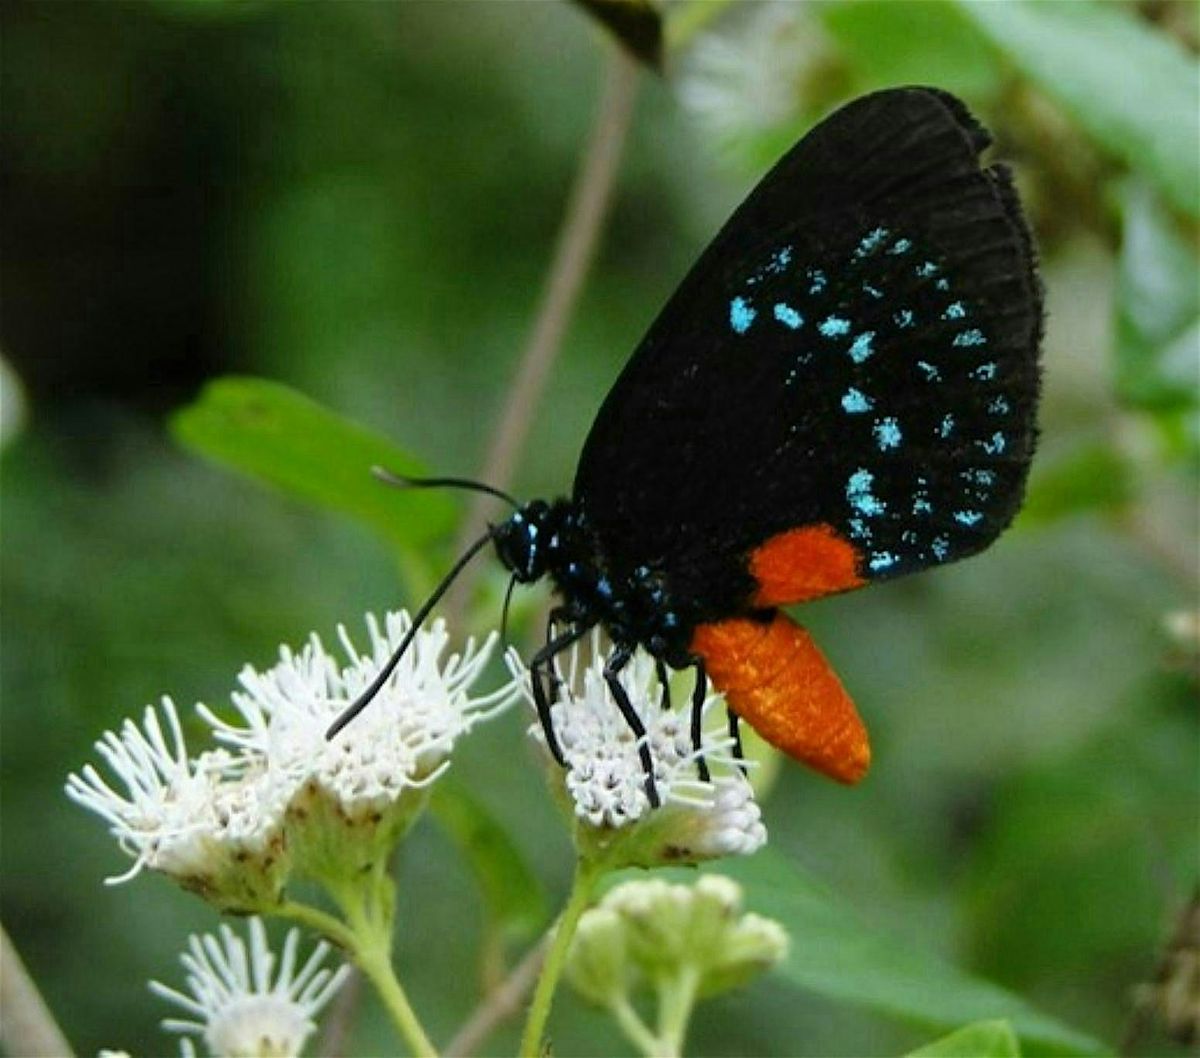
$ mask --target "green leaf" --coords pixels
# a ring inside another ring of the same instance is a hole
[[[1007,1020],[987,1020],[968,1025],[911,1052],[906,1058],[1020,1058],[1020,1043]]]
[[[1151,409],[1180,409],[1196,406],[1200,381],[1196,368],[1200,320],[1200,261],[1190,239],[1186,236],[1150,186],[1140,181],[1131,181],[1122,189],[1123,231],[1116,290],[1116,375],[1118,396],[1128,404]]]
[[[209,458],[306,501],[350,515],[370,525],[399,547],[413,549],[444,533],[453,523],[454,510],[449,498],[434,492],[389,488],[372,477],[371,468],[377,464],[404,474],[421,473],[422,467],[413,457],[384,438],[338,415],[287,386],[264,379],[230,376],[208,383],[195,403],[176,412],[170,426],[180,442]]]
[[[1021,516],[1023,525],[1047,524],[1077,514],[1099,510],[1116,511],[1126,507],[1133,499],[1134,485],[1131,468],[1109,444],[1089,444],[1051,462],[1038,461]]]
[[[747,889],[746,908],[781,921],[792,938],[792,951],[777,973],[804,990],[938,1029],[949,1029],[979,1020],[1006,1018],[1032,1054],[1099,1054],[1106,1050],[1100,1042],[1042,1012],[1018,996],[956,968],[911,943],[862,920],[848,905],[790,862],[768,849],[750,858],[722,864],[721,871],[741,882]]]
[[[914,83],[935,85],[960,94],[982,97],[997,87],[1001,67],[992,48],[976,26],[957,7],[937,0],[921,0],[899,4],[892,0],[861,0],[857,2],[827,5],[821,9],[826,27],[837,40],[843,53],[862,75],[867,88]]]
[[[499,926],[504,936],[513,940],[525,939],[537,933],[548,920],[547,900],[543,887],[510,837],[482,802],[451,776],[442,778],[435,788],[431,803],[433,815],[461,849],[471,866],[481,889],[491,922]]]
[[[1175,40],[1150,27],[1122,5],[1081,0],[1011,0],[1002,4],[986,0],[958,0],[961,10],[972,19],[1019,70],[1068,111],[1095,142],[1155,182],[1177,208],[1200,216],[1200,129],[1196,120],[1196,97],[1200,78],[1195,60]]]

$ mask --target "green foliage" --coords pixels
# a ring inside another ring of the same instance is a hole
[[[806,608],[803,614],[872,722],[876,771],[857,791],[828,788],[785,763],[766,809],[772,852],[728,870],[747,887],[746,908],[783,920],[793,940],[786,966],[697,1021],[688,1053],[907,1053],[935,1029],[956,1032],[913,1053],[1043,1053],[1096,1053],[1123,1034],[1133,987],[1152,976],[1168,923],[1195,876],[1195,678],[1176,672],[1158,630],[1165,614],[1195,607],[1195,585],[1126,527],[1134,522],[1185,555],[1194,548],[1194,491],[1174,468],[1199,452],[1196,61],[1184,27],[1195,5],[1068,2],[746,4],[699,1],[666,5],[669,90],[700,51],[718,55],[719,129],[649,79],[606,242],[521,464],[522,495],[564,489],[594,409],[647,322],[739,194],[814,119],[858,90],[907,80],[941,84],[981,111],[1041,218],[1071,220],[1039,230],[1050,310],[1041,447],[1021,527],[985,556],[943,572]],[[12,257],[13,290],[47,285],[72,319],[71,273],[101,273],[75,223],[117,178],[153,200],[172,180],[214,188],[200,266],[230,369],[278,377],[325,402],[264,379],[221,377],[175,420],[176,437],[244,482],[185,459],[120,382],[79,402],[36,380],[57,320],[16,320],[4,349],[30,390],[30,426],[4,450],[3,796],[7,923],[79,1052],[162,1047],[138,979],[164,972],[186,927],[206,927],[197,904],[147,880],[101,891],[114,850],[59,794],[100,730],[162,693],[218,701],[238,665],[362,610],[418,600],[456,511],[445,494],[388,490],[365,471],[378,462],[406,472],[469,473],[477,466],[523,339],[599,83],[600,33],[571,5],[364,5],[194,2],[55,11],[37,3],[4,5],[7,93],[6,173],[36,178],[38,206],[11,215],[65,217],[30,265]],[[446,1041],[476,1006],[480,946],[531,936],[553,907],[570,849],[514,716],[466,743],[434,805],[441,826],[416,828],[400,866],[398,960],[434,1039]],[[558,1003],[551,1024],[556,1054],[617,1052],[617,1033],[589,1011]],[[311,516],[308,505],[345,515],[378,533],[413,576],[404,597],[390,563],[346,520]],[[72,344],[84,367],[99,359],[91,301]],[[1081,152],[1086,205],[1050,178]],[[368,1010],[347,1054],[390,1047]],[[497,591],[468,621],[495,624]],[[512,1053],[513,1031],[502,1029],[486,1053]],[[1165,1039],[1148,1039],[1145,1053],[1173,1053]]]
[[[1200,216],[1200,127],[1196,120],[1198,73],[1195,57],[1160,32],[1149,29],[1122,5],[1084,0],[1014,0],[1001,4],[971,0],[959,0],[960,9],[972,19],[1016,68],[1069,111],[1096,143],[1154,182],[1178,209]]]
[[[1194,243],[1179,227],[1154,190],[1143,181],[1130,181],[1121,187],[1122,244],[1118,262],[1114,356],[1117,395],[1126,404],[1150,411],[1166,423],[1180,414],[1194,413],[1200,401],[1200,373],[1196,364],[1200,349],[1200,267]]]
[[[431,801],[431,809],[439,824],[451,835],[471,866],[485,903],[490,921],[506,940],[527,940],[547,924],[549,916],[544,886],[508,833],[483,802],[452,775],[438,782]]]
[[[1021,516],[1022,524],[1029,526],[1048,523],[1076,514],[1119,511],[1129,504],[1134,495],[1133,472],[1118,453],[1108,444],[1094,443],[1081,446],[1068,455],[1050,461],[1041,467],[1028,492]]]
[[[989,1020],[970,1024],[911,1052],[907,1058],[1020,1058],[1021,1052],[1019,1042],[1009,1022],[1002,1020]]]
[[[824,25],[832,32],[849,64],[862,72],[864,88],[874,88],[902,84],[929,84],[975,98],[986,98],[1000,87],[1001,66],[986,38],[958,8],[941,0],[918,0],[898,4],[890,0],[862,0],[854,3],[829,4],[823,14]]]
[[[1047,1015],[1012,993],[972,976],[867,921],[799,867],[769,849],[746,861],[728,864],[721,869],[746,887],[748,906],[784,924],[793,939],[791,952],[777,972],[798,988],[927,1026],[948,1028],[978,1019],[1005,1018],[1025,1043],[1030,1054],[1098,1054],[1104,1052],[1103,1044]]]
[[[425,468],[407,453],[384,438],[332,412],[285,385],[262,379],[230,377],[210,382],[198,400],[175,415],[172,426],[180,441],[202,454],[304,500],[364,520],[403,551],[414,551],[444,533],[451,523],[453,507],[443,494],[425,490],[399,490],[383,486],[368,471],[376,465],[400,474],[420,474]]]

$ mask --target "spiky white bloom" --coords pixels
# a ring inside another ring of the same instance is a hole
[[[723,23],[720,31],[705,34],[690,48],[677,81],[680,100],[721,141],[729,145],[786,129],[792,135],[807,103],[808,82],[828,63],[833,48],[819,21],[797,3],[774,3],[758,5],[738,24]]]
[[[639,754],[640,744],[616,705],[603,675],[608,655],[600,650],[598,634],[592,635],[592,662],[582,666],[580,646],[572,647],[566,665],[558,667],[559,694],[551,709],[553,728],[566,763],[563,784],[580,825],[603,832],[649,828],[644,841],[635,841],[626,850],[626,863],[688,862],[756,851],[766,842],[766,832],[751,786],[733,752],[733,741],[722,724],[719,728],[704,726],[699,752],[691,743],[690,702],[667,710],[653,659],[640,650],[617,676],[644,727],[661,807],[653,810],[646,792],[646,776]],[[515,652],[509,652],[508,661],[531,705],[534,701],[529,676]],[[709,690],[701,711],[705,717],[724,700]],[[545,748],[545,737],[539,722],[529,726],[531,736]],[[701,754],[710,769],[711,781],[703,781],[697,773]]]
[[[371,682],[412,627],[407,612],[387,613],[382,630],[373,615],[367,615],[370,652],[361,654],[342,625],[337,632],[346,658],[333,656],[315,633],[298,653],[282,646],[278,664],[262,673],[247,665],[238,676],[241,689],[231,696],[243,724],[227,723],[204,705],[198,711],[213,728],[217,738],[240,752],[263,756],[293,798],[301,789],[317,787],[332,799],[348,818],[362,818],[379,812],[396,802],[408,790],[427,786],[445,770],[455,740],[477,723],[505,710],[517,694],[511,683],[490,694],[472,697],[469,690],[486,666],[497,637],[494,633],[479,647],[470,639],[462,653],[443,658],[449,639],[443,620],[417,633],[405,656],[366,710],[332,740],[325,737],[330,725]]]
[[[177,709],[170,698],[163,698],[159,711],[146,707],[141,726],[127,719],[118,732],[108,731],[94,745],[117,781],[113,786],[90,764],[67,778],[66,791],[70,798],[107,820],[121,847],[135,859],[127,873],[108,879],[110,884],[130,879],[145,867],[167,873],[190,887],[210,890],[231,864],[253,860],[268,868],[278,857],[284,803],[267,773],[252,762],[221,750],[204,753],[194,760],[189,757]]]
[[[316,1026],[314,1019],[349,975],[347,964],[334,971],[322,966],[330,945],[320,942],[297,971],[298,929],[288,931],[276,973],[276,957],[270,949],[261,919],[249,919],[249,945],[227,925],[220,926],[220,934],[191,935],[181,961],[186,972],[186,993],[152,980],[150,987],[155,993],[184,1009],[192,1017],[165,1019],[162,1024],[165,1030],[201,1037],[210,1055],[232,1058],[285,1058],[297,1055]]]

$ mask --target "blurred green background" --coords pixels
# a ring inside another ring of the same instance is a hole
[[[450,551],[442,538],[398,576],[395,550],[364,527],[203,461],[172,437],[167,419],[219,374],[256,374],[283,382],[390,438],[441,473],[471,475],[482,463],[529,329],[576,166],[603,83],[610,39],[582,9],[565,3],[8,2],[1,8],[4,354],[3,573],[2,919],[78,1052],[166,1050],[145,979],[180,980],[175,960],[188,930],[214,925],[214,913],[158,876],[102,887],[125,863],[98,823],[62,796],[64,776],[93,757],[92,740],[161,695],[221,704],[243,662],[267,666],[278,645],[416,598]],[[854,94],[885,84],[931,82],[963,95],[997,133],[999,153],[1014,163],[1041,242],[1049,308],[1041,446],[1026,514],[996,548],[964,565],[806,608],[804,619],[834,661],[872,729],[877,762],[867,783],[849,791],[787,766],[765,805],[773,846],[839,894],[867,924],[1017,992],[1112,1047],[1129,1025],[1132,988],[1153,976],[1159,953],[1196,882],[1198,805],[1196,505],[1197,455],[1197,7],[1190,3],[832,3],[671,5],[667,78],[646,73],[599,256],[535,419],[513,488],[520,497],[565,491],[591,417],[635,342],[699,250],[765,167],[818,117]],[[445,1040],[475,1005],[484,912],[469,869],[445,832],[426,819],[401,851],[400,969],[435,1039]],[[892,1054],[930,1037],[929,1030],[768,980],[700,1011],[690,1051],[699,1054]],[[557,905],[569,874],[570,848],[514,714],[467,741],[454,772],[508,830]],[[623,1052],[607,1022],[564,992],[552,1022],[557,1054]],[[369,1003],[351,1041],[358,1052],[391,1050],[389,1035]],[[475,631],[496,626],[502,579],[493,571],[471,616]],[[1133,1051],[1178,1051],[1151,1022]],[[488,1053],[512,1053],[514,1034],[505,1029]]]

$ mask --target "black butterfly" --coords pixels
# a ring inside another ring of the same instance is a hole
[[[586,441],[570,498],[526,503],[472,546],[417,616],[418,626],[468,559],[490,541],[517,583],[549,576],[560,597],[545,644],[530,661],[539,714],[551,752],[562,761],[550,718],[549,663],[593,627],[602,624],[615,645],[605,674],[614,698],[636,736],[645,731],[616,675],[640,646],[665,666],[698,670],[691,728],[697,747],[706,673],[733,711],[778,748],[840,781],[858,781],[870,763],[866,732],[840,682],[806,633],[777,608],[940,565],[982,551],[1009,524],[1019,507],[1034,446],[1042,299],[1032,242],[1006,167],[978,162],[991,138],[958,99],[938,89],[911,87],[878,92],[853,101],[813,129],[768,173],[716,236],[656,320],[606,398]],[[387,679],[391,665],[330,732],[335,733]],[[650,802],[657,803],[648,746],[640,745]],[[485,486],[444,478],[415,483]]]

